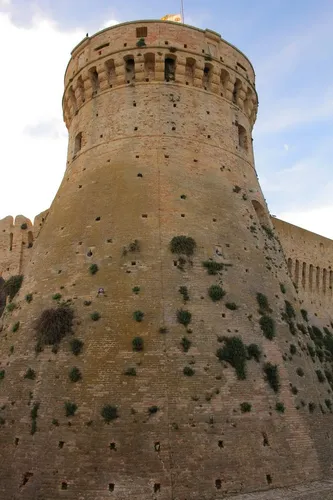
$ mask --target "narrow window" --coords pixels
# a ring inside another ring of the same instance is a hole
[[[327,269],[323,269],[323,293],[326,294],[327,280]]]
[[[288,270],[291,277],[292,277],[292,259],[290,258],[288,258],[288,265],[287,263],[288,267]]]
[[[238,124],[237,123],[238,133],[238,143],[241,148],[247,150],[248,148],[248,144],[246,130],[242,125]]]
[[[203,73],[203,86],[205,90],[210,90],[211,86],[212,75],[213,73],[213,68],[211,64],[205,64],[204,70]]]
[[[89,74],[91,82],[92,88],[92,96],[96,95],[99,89],[99,81],[98,74],[96,68],[96,67],[89,69]]]
[[[77,134],[75,138],[74,151],[74,156],[81,150],[82,144],[82,132],[81,132]]]
[[[186,84],[194,85],[195,69],[196,63],[195,59],[191,58],[186,58],[185,76]]]
[[[302,267],[302,286],[305,290],[306,286],[306,264],[307,263],[303,262]]]
[[[125,78],[127,83],[130,83],[135,80],[135,62],[133,57],[132,56],[128,56],[124,58],[125,62]]]
[[[242,86],[242,84],[240,80],[238,79],[237,78],[234,86],[233,95],[233,102],[236,104],[238,104],[239,93]]]
[[[139,27],[141,28],[136,28],[136,37],[139,38],[143,38],[147,37],[148,33],[147,27]]]
[[[153,80],[155,77],[155,54],[151,53],[149,53],[144,55],[144,64],[145,76],[146,80]]]
[[[69,99],[75,114],[77,111],[77,102],[73,88],[74,87],[70,87],[68,92],[69,94]]]
[[[317,265],[316,270],[316,289],[319,293],[320,287],[320,269]]]
[[[295,267],[295,273],[294,280],[297,287],[299,283],[299,262],[300,261],[296,260]]]
[[[9,250],[12,251],[13,243],[13,233],[10,233],[10,239]]]
[[[227,84],[229,80],[230,76],[228,72],[224,69],[221,70],[220,79],[220,89],[221,93],[225,98],[225,94],[227,89]]]
[[[175,79],[175,69],[176,63],[175,59],[169,57],[165,59],[165,81],[169,82],[170,81],[174,81]]]
[[[312,291],[313,283],[313,266],[314,265],[310,264],[309,269],[309,287],[310,291]]]
[[[244,109],[247,114],[249,114],[251,106],[253,95],[252,90],[249,88],[248,87],[246,97],[244,103]]]
[[[79,76],[77,83],[77,86],[82,103],[86,102],[85,101],[85,92],[84,85],[83,81],[82,76]]]
[[[115,64],[113,59],[106,61],[105,65],[107,76],[109,86],[111,87],[115,84],[116,80],[116,77]]]
[[[31,248],[33,245],[33,234],[30,230],[28,233],[28,248]]]

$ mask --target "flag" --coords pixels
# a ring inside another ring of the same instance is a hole
[[[161,20],[168,21],[170,21],[182,23],[182,18],[181,14],[169,14],[161,18]]]

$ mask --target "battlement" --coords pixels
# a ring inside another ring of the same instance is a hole
[[[64,120],[68,129],[74,116],[83,105],[101,93],[127,85],[167,82],[191,86],[203,91],[213,93],[230,102],[247,116],[252,129],[256,119],[258,104],[257,94],[255,88],[255,75],[251,63],[239,50],[222,39],[220,35],[209,30],[203,30],[176,23],[161,21],[140,21],[114,26],[85,39],[74,49],[65,76],[65,89],[63,101]]]

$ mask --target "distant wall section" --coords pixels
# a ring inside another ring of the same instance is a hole
[[[280,238],[281,242],[287,261],[289,274],[297,287],[300,293],[304,296],[304,300],[319,307],[323,307],[328,313],[333,304],[333,241],[329,239],[283,221],[276,218],[272,218],[272,222]]]
[[[0,221],[0,277],[6,279],[10,276],[24,273],[25,266],[30,259],[32,254],[32,249],[49,211],[47,210],[36,216],[33,223],[27,218],[22,215],[17,216],[15,219],[11,216],[6,217]]]

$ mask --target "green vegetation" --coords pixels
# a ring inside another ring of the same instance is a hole
[[[184,336],[182,339],[181,344],[183,348],[184,352],[188,352],[188,351],[190,348],[192,343],[188,338]]]
[[[77,410],[78,406],[74,403],[67,401],[64,404],[65,409],[65,413],[66,417],[74,416]]]
[[[31,435],[34,435],[37,430],[37,421],[38,411],[40,404],[39,402],[35,402],[31,410],[30,415],[32,420],[31,431]]]
[[[251,412],[252,406],[251,404],[247,402],[242,402],[240,406],[241,410],[242,413]]]
[[[72,353],[77,356],[78,355],[82,352],[82,350],[84,343],[80,340],[76,338],[73,338],[70,342],[70,348]]]
[[[186,310],[181,309],[177,311],[177,321],[185,326],[189,326],[188,325],[191,321],[192,316],[190,312]]]
[[[267,339],[271,340],[274,338],[275,334],[275,322],[270,316],[264,315],[260,318],[259,323],[262,331],[264,335]]]
[[[19,321],[15,323],[12,328],[12,332],[14,332],[14,333],[18,331],[20,326],[20,322]]]
[[[10,313],[11,312],[16,308],[16,304],[12,302],[7,305],[7,309]]]
[[[257,300],[260,310],[260,314],[264,314],[264,312],[271,312],[271,311],[267,297],[263,294],[259,292],[258,292],[256,296]]]
[[[27,379],[34,380],[36,376],[36,374],[34,370],[30,368],[29,367],[24,376],[24,379]]]
[[[273,230],[269,227],[263,224],[261,226],[262,228],[265,232],[269,239],[274,239],[274,234]]]
[[[225,296],[226,292],[218,285],[213,285],[209,288],[208,293],[210,298],[215,302],[220,300]]]
[[[97,312],[96,311],[90,314],[90,318],[94,321],[98,321],[100,319],[101,315]]]
[[[235,369],[238,379],[242,380],[246,379],[246,366],[247,350],[245,345],[240,337],[223,337],[224,344],[225,345],[217,350],[216,355],[220,361],[226,361]]]
[[[140,242],[136,239],[128,245],[128,251],[133,252],[139,252],[140,250]]]
[[[142,47],[146,46],[145,40],[144,38],[140,38],[136,43],[137,48],[138,47]]]
[[[195,371],[190,367],[186,366],[185,368],[184,366],[183,373],[184,375],[189,376],[189,377],[194,375],[195,373]]]
[[[236,310],[238,309],[238,305],[237,307],[236,303],[232,302],[233,303],[227,303],[225,304],[226,308],[228,308],[230,310]]]
[[[182,286],[179,288],[179,292],[183,297],[184,302],[187,302],[190,298],[188,292],[188,290],[186,286]]]
[[[304,320],[307,322],[308,322],[308,314],[306,310],[305,309],[301,309],[301,311],[300,311]]]
[[[53,419],[52,421],[52,425],[53,425],[57,427],[59,426],[59,421],[57,419]]]
[[[133,315],[134,320],[138,322],[142,322],[144,318],[144,313],[142,311],[138,310],[134,312]]]
[[[280,289],[283,294],[287,293],[286,292],[286,288],[284,284],[282,283],[280,283]]]
[[[62,295],[59,293],[57,293],[53,295],[52,298],[53,300],[58,301],[61,299]]]
[[[66,334],[71,333],[74,314],[72,309],[67,306],[60,306],[58,307],[44,310],[37,320],[34,327],[37,335],[37,346],[58,344]]]
[[[133,351],[137,351],[137,352],[145,350],[144,349],[144,341],[142,337],[134,337],[132,341],[132,345]]]
[[[129,367],[131,368],[127,368],[124,372],[124,375],[129,376],[136,376],[137,374],[136,369],[133,367]]]
[[[248,359],[254,359],[258,362],[260,361],[261,353],[261,351],[258,345],[256,344],[250,344],[247,348],[248,355]]]
[[[182,235],[183,236],[177,236],[173,237],[170,243],[170,249],[172,253],[180,254],[184,254],[188,256],[194,255],[193,254],[196,248],[196,243],[194,239],[193,238]]]
[[[140,287],[138,286],[136,286],[132,288],[132,292],[136,294],[139,294],[140,290]]]
[[[272,389],[277,393],[279,390],[280,385],[279,378],[278,369],[277,365],[274,365],[268,362],[264,366],[264,372],[266,376],[266,379]]]
[[[91,264],[89,268],[89,271],[91,275],[93,275],[97,273],[99,269],[98,265],[96,264]]]
[[[0,370],[0,381],[4,379],[5,377],[5,370]]]
[[[276,405],[275,410],[276,408],[276,411],[280,413],[284,413],[285,411],[285,407],[283,403],[279,402],[277,402]]]
[[[203,268],[204,266],[207,270],[209,275],[214,275],[218,274],[218,272],[223,270],[224,266],[224,264],[220,263],[210,260],[202,262]]]
[[[155,414],[159,411],[159,407],[154,405],[155,406],[152,406],[148,408],[148,412],[150,415]]]
[[[317,369],[319,370],[316,370],[316,374],[320,383],[324,383],[325,381],[325,377],[321,370]]]
[[[313,413],[316,408],[316,404],[312,402],[311,401],[308,405],[309,411],[311,413]]]
[[[314,348],[313,347],[313,346],[308,343],[307,344],[307,348],[309,353],[312,358],[314,358],[316,353]]]
[[[290,320],[294,319],[296,316],[296,314],[294,308],[290,302],[286,300],[285,301],[285,312],[287,316]]]
[[[292,385],[291,390],[292,394],[296,395],[297,393],[298,395],[298,391],[297,387],[293,386]]]
[[[297,327],[299,331],[301,331],[303,335],[306,335],[307,333],[306,327],[302,324],[301,323],[297,323]]]
[[[27,294],[25,297],[26,302],[29,303],[33,300],[33,294],[29,293],[31,294]]]
[[[73,383],[77,382],[82,379],[82,375],[80,371],[77,367],[73,367],[70,371],[69,374],[69,378]]]
[[[295,355],[297,351],[296,346],[294,344],[290,344],[290,353],[291,355]]]
[[[10,301],[13,299],[20,289],[23,281],[23,275],[14,275],[16,276],[11,276],[4,284],[4,289],[7,295],[9,295]]]
[[[106,405],[102,408],[101,413],[101,415],[106,423],[108,423],[118,418],[118,410],[116,406],[112,405]]]
[[[297,375],[301,377],[305,376],[304,375],[304,372],[302,368],[298,367],[296,371]]]
[[[295,336],[297,333],[297,332],[294,322],[293,322],[289,320],[290,321],[287,321],[289,328],[291,334]]]

